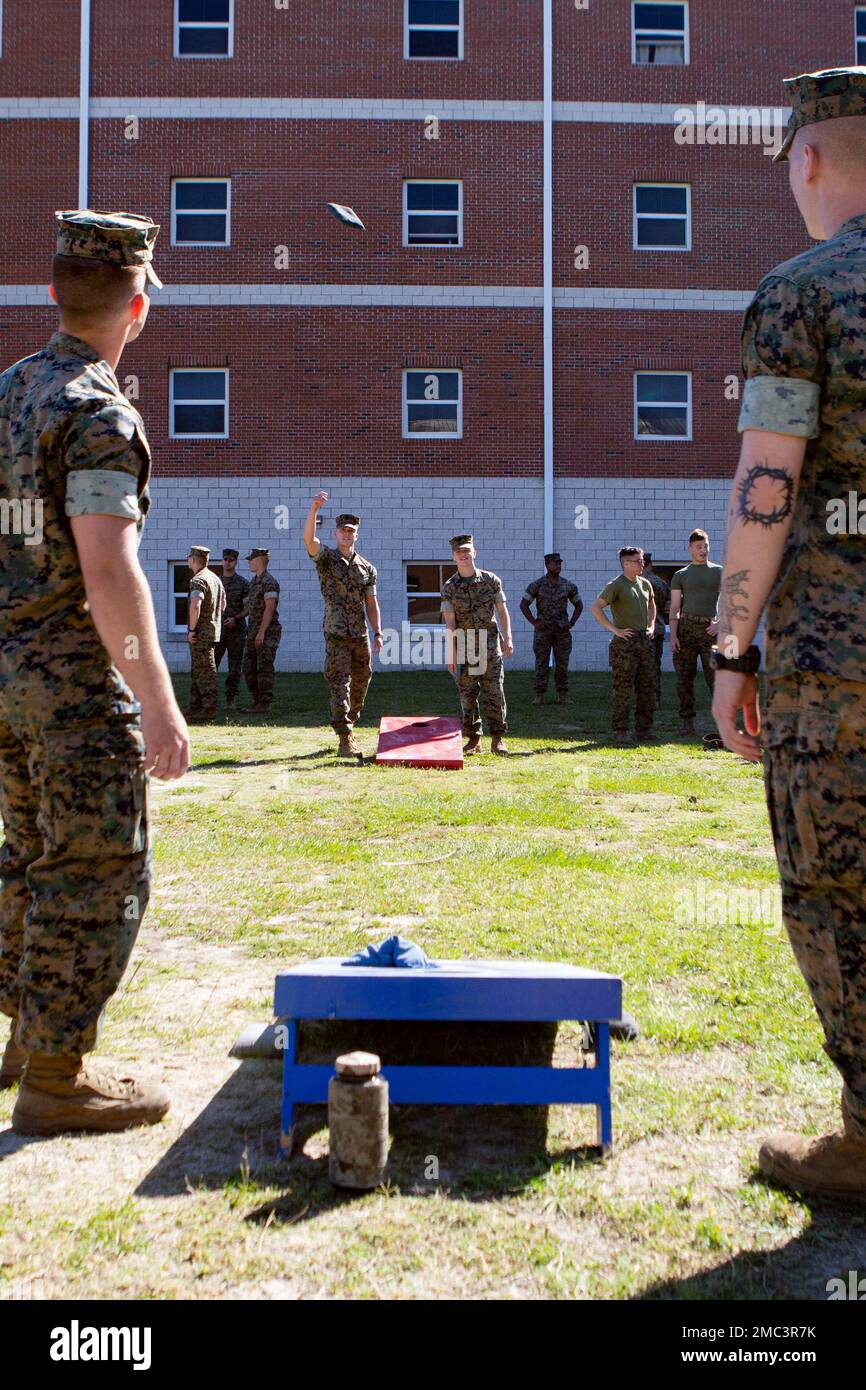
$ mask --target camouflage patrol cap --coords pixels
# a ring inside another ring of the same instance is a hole
[[[189,547],[189,554],[197,556],[207,561],[209,558],[210,552],[209,548],[195,545]]]
[[[229,548],[224,548],[222,552],[223,558],[231,558],[238,559],[239,553],[237,549]]]
[[[253,548],[245,558],[248,560],[259,557],[269,557],[270,553],[269,549],[257,548]]]
[[[55,211],[58,232],[56,255],[102,260],[121,265],[136,265],[144,268],[149,281],[158,288],[164,287],[152,266],[152,249],[160,228],[149,217],[123,212],[101,213],[88,209]]]
[[[351,526],[356,528],[360,526],[360,517],[353,514],[344,513],[337,516],[335,522],[336,527]]]
[[[545,562],[552,560],[556,560],[561,561],[562,558],[560,552],[551,552],[546,554],[545,554],[543,558]]]
[[[449,543],[452,552],[458,549],[471,547],[474,543],[473,535],[470,532],[453,536]]]
[[[804,74],[784,80],[783,84],[793,107],[782,145],[773,158],[774,162],[788,161],[790,147],[798,129],[804,125],[845,116],[866,115],[866,67],[854,66],[843,68],[833,68]]]

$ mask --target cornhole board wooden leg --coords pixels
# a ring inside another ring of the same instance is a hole
[[[289,1158],[292,1152],[294,1133],[294,1090],[293,1081],[297,1058],[297,1019],[286,1019],[286,1044],[284,1062],[284,1072],[283,1095],[281,1113],[281,1126],[280,1153],[285,1158]]]
[[[461,769],[463,765],[461,722],[457,717],[422,716],[385,716],[381,718],[376,764],[447,769]]]
[[[610,1087],[610,1023],[604,1022],[595,1024],[596,1040],[596,1067],[599,1083],[602,1089],[602,1101],[596,1106],[597,1124],[597,1142],[604,1158],[612,1153],[612,1109]]]

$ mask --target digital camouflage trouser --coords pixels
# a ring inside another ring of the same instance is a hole
[[[612,720],[614,734],[626,734],[628,730],[631,696],[634,691],[636,699],[636,731],[639,736],[649,733],[652,727],[656,703],[654,658],[650,640],[646,633],[634,632],[629,639],[612,636],[609,646],[609,659],[613,683]]]
[[[568,693],[568,669],[569,659],[572,648],[572,634],[569,627],[547,627],[537,623],[533,636],[533,648],[535,659],[534,692],[538,694],[544,694],[548,686],[550,654],[553,650],[555,665],[555,688],[560,693]]]
[[[217,708],[217,672],[214,653],[214,642],[197,639],[190,645],[191,659],[191,681],[188,714],[191,717],[201,716],[207,718],[215,717]]]
[[[652,641],[655,674],[657,705],[661,703],[661,671],[665,640],[665,627],[657,622]]]
[[[323,675],[329,687],[329,707],[332,726],[338,735],[349,734],[360,717],[372,675],[371,649],[368,637],[346,637],[325,633],[325,661]]]
[[[455,669],[455,678],[460,698],[463,735],[467,737],[478,736],[482,734],[482,722],[479,707],[479,697],[487,722],[490,736],[507,733],[507,711],[504,690],[503,660],[498,648],[498,640],[493,640],[488,645],[486,668],[481,674],[477,667],[468,663],[457,663]]]
[[[243,669],[244,678],[252,696],[254,704],[268,707],[272,703],[275,677],[275,658],[281,636],[281,627],[272,622],[268,628],[261,646],[257,648],[253,632],[248,632],[244,646]]]
[[[230,702],[236,699],[239,691],[242,674],[246,633],[244,624],[240,621],[236,626],[228,629],[223,625],[221,638],[214,648],[214,656],[215,666],[218,670],[224,655],[228,651],[228,671],[225,689],[226,700]]]
[[[765,786],[782,888],[782,911],[787,932],[825,1033],[825,1049],[844,1079],[849,1115],[860,1135],[866,1139],[866,846],[862,832],[866,818],[866,684],[803,673],[768,683],[763,720]]]
[[[677,632],[679,648],[672,656],[676,675],[680,719],[693,720],[695,713],[695,701],[694,686],[699,658],[707,685],[712,697],[714,678],[714,672],[710,664],[710,654],[716,638],[706,636],[706,628],[713,620],[707,617],[695,616],[680,616]]]
[[[121,983],[149,897],[150,873],[144,745],[131,691],[112,669],[78,668],[79,683],[69,675],[73,653],[68,666],[58,652],[57,673],[63,668],[63,694],[41,670],[30,675],[9,674],[7,662],[0,681],[0,804],[5,840],[0,850],[0,1012],[19,1018],[18,1039],[25,1050],[82,1054],[95,1048],[101,1011]]]

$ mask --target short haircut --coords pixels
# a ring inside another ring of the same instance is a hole
[[[689,535],[689,545],[697,541],[701,540],[705,541],[709,544],[710,539],[708,533],[703,528],[697,528]]]
[[[620,561],[624,558],[638,557],[643,558],[644,553],[642,548],[634,546],[623,546],[618,552],[618,557]]]
[[[113,262],[83,257],[54,255],[52,266],[52,281],[60,310],[64,318],[82,326],[96,325],[118,316],[136,293],[145,291],[147,281],[144,267],[139,265],[121,265]]]

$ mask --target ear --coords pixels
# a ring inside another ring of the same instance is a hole
[[[51,299],[57,305],[57,298],[55,290],[53,284],[49,284],[47,288],[48,288],[48,292]]]
[[[130,301],[130,310],[134,319],[139,318],[144,310],[147,302],[147,296],[141,291],[134,295]]]

